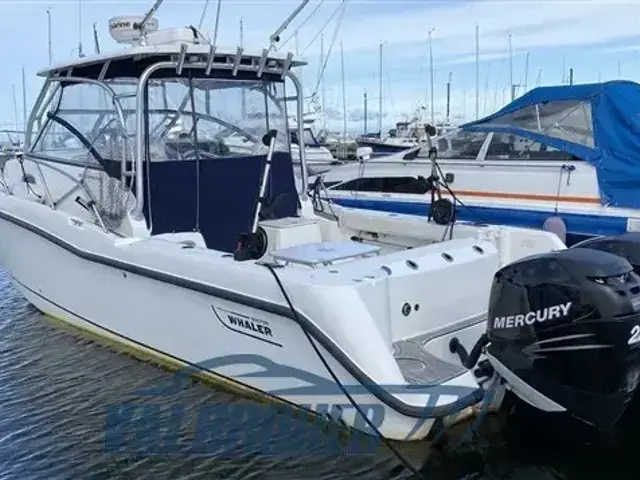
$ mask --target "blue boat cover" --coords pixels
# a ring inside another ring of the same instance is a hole
[[[462,130],[511,133],[565,152],[588,162],[596,168],[602,204],[626,208],[640,208],[640,85],[630,81],[612,81],[603,83],[535,88],[488,117],[461,126]]]

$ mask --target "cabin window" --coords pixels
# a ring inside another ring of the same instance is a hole
[[[425,194],[428,190],[428,186],[425,178],[421,177],[364,177],[341,183],[332,187],[331,190],[342,191],[376,192],[385,193]]]
[[[487,136],[487,132],[477,132],[460,130],[456,130],[438,139],[437,144],[439,158],[448,159],[476,159]]]
[[[310,128],[304,128],[304,138],[305,146],[310,147],[319,147],[320,145]],[[291,129],[291,143],[299,146],[298,135],[297,130]]]
[[[485,160],[548,160],[569,161],[580,160],[579,158],[550,146],[517,135],[505,133],[494,133],[485,156]]]
[[[289,145],[286,110],[276,98],[283,97],[283,84],[268,83],[261,81],[228,81],[217,79],[192,79],[192,91],[188,78],[154,80],[149,83],[149,149],[151,161],[188,160],[199,156],[201,160],[238,156],[264,155],[268,149],[262,142],[263,135],[273,128],[278,131],[275,147],[276,151],[289,151]]]
[[[578,100],[565,100],[563,101],[550,101],[528,106],[514,112],[497,117],[485,123],[486,127],[495,126],[517,128],[533,132],[585,146],[594,149],[594,141],[591,105],[590,101]]]

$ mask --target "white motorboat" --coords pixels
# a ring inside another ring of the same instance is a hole
[[[5,130],[0,130],[0,171],[8,159],[13,158],[17,155],[21,154],[24,146],[24,131],[4,129]]]
[[[364,147],[369,147],[376,156],[402,152],[425,143],[427,139],[426,127],[428,124],[424,119],[419,109],[416,115],[408,121],[397,122],[395,128],[390,130],[385,137],[380,131],[376,134],[366,134],[357,138],[358,144]]]
[[[471,123],[433,142],[436,149],[439,181],[446,183],[458,200],[457,219],[531,228],[543,228],[551,218],[566,235],[569,244],[597,235],[615,235],[640,229],[640,201],[635,193],[640,181],[639,119],[640,85],[627,81],[614,81],[599,84],[543,87],[532,90],[491,116]],[[335,167],[324,177],[328,198],[345,206],[428,216],[430,203],[425,180],[432,176],[432,162],[411,151],[354,165]],[[445,190],[442,194],[451,198],[450,192]]]
[[[639,279],[627,260],[603,251],[609,244],[638,247],[630,240],[594,245],[589,249],[566,249],[554,234],[541,231],[460,223],[442,225],[415,217],[340,208],[335,214],[315,215],[307,191],[305,153],[301,149],[302,193],[296,192],[284,100],[291,81],[298,115],[302,119],[302,89],[292,70],[304,63],[266,48],[257,54],[213,46],[194,28],[148,31],[149,14],[144,17],[116,17],[109,22],[113,37],[134,44],[123,51],[78,59],[42,70],[44,84],[29,118],[24,156],[7,161],[0,186],[0,261],[21,293],[43,313],[162,362],[191,368],[230,387],[314,412],[368,433],[399,440],[424,439],[440,421],[447,423],[483,399],[487,388],[509,389],[544,411],[567,412],[600,426],[619,416],[636,388]],[[241,130],[244,116],[236,114],[241,95],[251,108],[263,108],[265,134],[260,143],[248,134],[249,153],[234,151],[222,141],[198,135],[232,123]],[[227,108],[224,118],[206,113],[221,103]],[[173,132],[176,117],[193,128]],[[565,341],[583,342],[578,354]],[[590,366],[588,383],[579,373]]]

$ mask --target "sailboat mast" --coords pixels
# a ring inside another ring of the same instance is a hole
[[[52,58],[52,37],[51,16],[51,10],[52,9],[48,8],[46,14],[47,12],[47,20],[48,42],[48,47],[49,65],[51,65],[53,61]]]
[[[511,100],[512,102],[515,98],[515,89],[513,81],[513,66],[512,43],[512,36],[510,33],[508,36],[508,42],[509,62],[510,82]]]
[[[528,82],[529,66],[530,53],[528,52],[526,56],[525,71],[524,80],[523,93],[526,93],[527,91]]]
[[[344,65],[343,45],[341,41],[340,45],[341,57],[341,69],[342,83],[343,117],[343,139],[347,139],[347,123],[346,100],[345,78]]]
[[[480,75],[479,70],[479,26],[480,25],[476,24],[475,33],[475,51],[476,59],[475,57],[476,67],[476,96],[475,113],[476,119],[479,119],[479,99],[480,95],[479,90],[479,79]]]
[[[15,82],[12,86],[13,101],[14,109],[14,118],[15,130],[19,130],[18,125],[18,112],[16,94],[16,89]]]
[[[383,66],[383,43],[381,42],[379,46],[379,104],[378,119],[378,123],[379,137],[382,138],[382,113],[383,95],[383,91],[382,78],[383,74],[382,70]]]
[[[243,119],[247,118],[246,117],[246,94],[244,86],[241,91],[241,114]],[[243,19],[241,16],[240,21],[240,38],[239,42],[240,48],[244,48],[244,42],[243,23]]]
[[[324,71],[321,72],[321,94],[322,110],[322,114],[323,132],[327,133],[326,132],[326,119],[325,96],[325,89]],[[320,40],[321,40],[320,44],[321,50],[321,65],[325,65],[324,50],[324,45],[323,34],[321,34]]]
[[[367,93],[365,90],[364,95],[364,135],[368,134],[367,133],[367,128],[368,112],[367,107],[368,109],[367,100]]]
[[[25,69],[23,65],[22,68],[22,89],[23,117],[23,129],[26,133],[27,119],[27,107],[26,84]]]
[[[435,126],[434,113],[434,76],[433,63],[432,40],[432,32],[435,30],[432,27],[428,32],[429,53],[430,69],[430,108],[431,124]]]
[[[79,57],[84,57],[83,47],[82,42],[82,0],[78,0],[79,30],[79,34],[78,53]]]
[[[450,125],[450,98],[451,90],[452,72],[449,73],[449,74],[447,86],[447,99],[446,108],[446,125]],[[477,107],[477,101],[476,103],[476,109]],[[477,110],[476,112],[476,117],[477,115]]]

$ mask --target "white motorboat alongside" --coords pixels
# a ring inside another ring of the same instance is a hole
[[[8,159],[13,158],[17,155],[21,154],[24,146],[24,132],[17,130],[0,130],[0,171]]]
[[[321,145],[317,139],[312,128],[315,118],[303,118],[304,132],[303,142],[305,150],[306,161],[308,166],[315,169],[325,171],[332,166],[344,163],[333,157],[329,149]],[[292,156],[295,162],[300,162],[300,142],[297,130],[297,122],[294,117],[291,127],[291,148]]]
[[[464,125],[460,129],[432,142],[437,149],[438,176],[464,206],[458,205],[457,214],[458,219],[530,228],[544,228],[551,218],[565,231],[570,244],[596,235],[615,235],[640,229],[640,201],[635,193],[640,181],[638,158],[640,154],[639,120],[640,85],[627,81],[614,81],[600,84],[542,87],[532,90],[489,117]],[[354,165],[336,167],[324,176],[328,197],[344,206],[426,216],[430,212],[430,201],[426,179],[432,176],[432,162],[411,151]],[[447,190],[442,194],[451,198]]]
[[[640,281],[626,260],[596,249],[568,249],[549,232],[461,223],[443,225],[408,216],[339,208],[336,219],[315,215],[307,194],[305,152],[301,150],[302,193],[296,193],[285,109],[278,99],[286,98],[287,79],[295,90],[298,118],[302,118],[302,88],[290,69],[303,63],[267,49],[258,54],[212,46],[193,28],[147,31],[143,18],[113,18],[109,26],[115,39],[128,38],[134,46],[119,52],[77,59],[44,70],[44,85],[29,118],[25,156],[7,161],[0,187],[0,261],[24,296],[43,313],[168,363],[191,367],[229,386],[321,414],[365,432],[405,441],[426,438],[438,420],[446,423],[482,400],[487,388],[503,389],[505,382],[521,397],[545,411],[568,412],[600,426],[617,418],[636,389],[637,344],[634,337]],[[209,115],[211,105],[227,104],[225,122],[242,129],[243,116],[235,114],[241,95],[249,110],[262,108],[265,134],[261,144],[248,134],[249,153],[236,152],[219,140],[198,135],[220,127],[219,116]],[[588,353],[549,353],[539,361],[542,345],[586,335]],[[570,367],[584,369],[587,361],[594,366],[587,387]],[[610,279],[622,277],[615,287],[625,295],[605,293]],[[177,117],[186,127],[178,136],[169,134]],[[604,340],[612,347],[605,351],[596,349]],[[599,309],[583,322],[592,304]],[[611,362],[604,381],[603,360]],[[175,103],[164,102],[167,95],[177,96]]]

